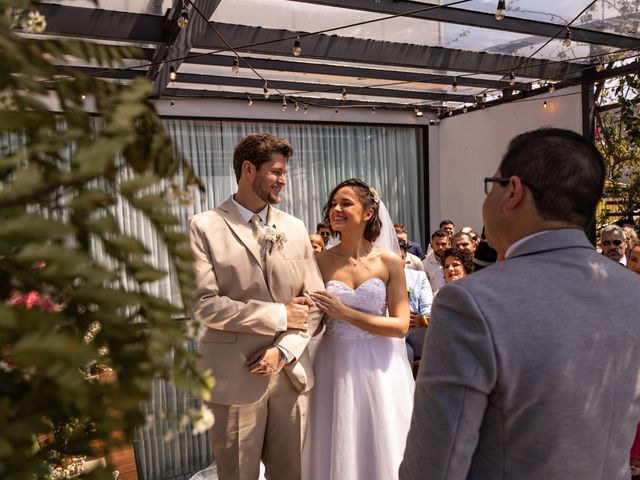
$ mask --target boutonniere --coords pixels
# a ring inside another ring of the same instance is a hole
[[[286,234],[282,231],[278,231],[275,223],[272,227],[268,226],[264,227],[264,237],[265,241],[269,243],[268,249],[268,253],[271,254],[275,246],[279,249],[282,249],[287,240]]]
[[[414,292],[413,288],[409,287],[407,290],[408,296],[411,297],[413,296]]]

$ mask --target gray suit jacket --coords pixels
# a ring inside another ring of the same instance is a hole
[[[561,229],[542,234],[519,245],[508,259],[443,288],[435,299],[416,386],[414,412],[405,455],[400,471],[400,479],[564,480],[585,479],[614,480],[629,479],[629,451],[640,416],[639,402],[640,386],[640,276],[596,253],[581,230]]]

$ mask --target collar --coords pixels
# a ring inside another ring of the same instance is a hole
[[[505,254],[505,259],[509,257],[516,248],[531,239],[543,234],[550,232],[552,230],[543,230],[529,235],[522,238],[518,240],[509,246]]]
[[[243,206],[235,200],[234,196],[232,196],[231,199],[234,205],[235,205],[246,224],[248,224],[255,213]],[[268,203],[261,211],[257,213],[261,220],[263,225],[267,225],[267,220],[269,208]]]
[[[508,255],[509,259],[518,257],[531,255],[539,253],[572,248],[585,248],[591,250],[595,249],[585,234],[584,231],[578,228],[563,228],[561,229],[554,229],[537,232],[518,242],[518,245],[512,245],[508,250]]]

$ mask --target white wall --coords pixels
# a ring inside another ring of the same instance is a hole
[[[446,218],[453,220],[458,228],[465,226],[475,227],[479,234],[483,225],[481,207],[484,199],[483,178],[494,174],[510,140],[517,134],[545,126],[550,126],[572,130],[582,134],[581,88],[577,86],[559,90],[552,94],[543,95],[481,110],[444,118],[439,126],[429,128],[429,159],[430,232],[435,231],[441,219]],[[542,107],[546,99],[547,109]]]

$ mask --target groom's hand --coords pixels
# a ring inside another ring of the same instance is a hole
[[[310,298],[302,296],[300,297],[295,297],[289,300],[285,305],[287,316],[287,323],[288,329],[307,330],[309,326],[307,320],[309,313],[309,308],[313,306],[313,303]]]
[[[263,348],[258,351],[246,362],[249,368],[250,372],[266,376],[271,376],[276,374],[281,370],[285,363],[277,346],[271,346]]]

